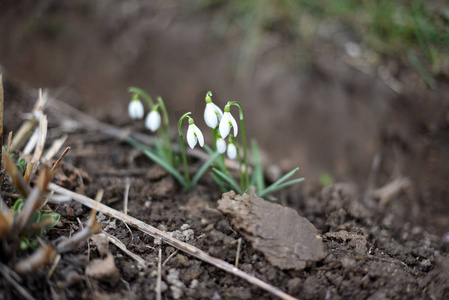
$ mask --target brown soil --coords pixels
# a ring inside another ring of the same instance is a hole
[[[180,13],[177,6],[146,7],[144,11],[119,6],[134,14],[133,22],[117,13],[116,7],[93,7],[66,3],[41,7],[22,1],[24,9],[10,5],[0,12],[0,60],[7,78],[16,78],[21,84],[7,82],[5,97],[5,131],[17,130],[24,112],[30,111],[34,100],[22,83],[53,88],[53,94],[107,122],[122,126],[130,124],[125,114],[128,96],[126,90],[129,85],[136,85],[163,96],[174,117],[191,110],[200,119],[203,106],[204,89],[212,89],[221,105],[229,99],[241,99],[247,113],[248,135],[257,138],[265,151],[267,165],[276,163],[286,170],[298,165],[308,182],[277,194],[280,203],[294,209],[313,224],[322,235],[326,257],[300,271],[284,270],[274,266],[243,237],[239,268],[298,298],[305,299],[442,299],[449,297],[448,244],[443,242],[443,234],[449,230],[448,188],[449,168],[448,162],[449,131],[447,82],[440,80],[436,91],[428,91],[415,73],[391,62],[383,63],[403,84],[402,94],[394,93],[376,72],[365,74],[340,60],[341,48],[322,42],[310,57],[309,74],[291,72],[280,57],[287,52],[281,44],[268,52],[258,55],[250,76],[235,74],[231,61],[241,34],[235,29],[220,42],[210,36],[211,17],[205,12],[191,19]],[[242,237],[215,208],[221,195],[211,180],[205,177],[196,189],[187,193],[168,175],[139,152],[124,144],[101,133],[78,130],[70,134],[67,144],[72,147],[61,168],[57,183],[93,198],[99,189],[105,189],[104,203],[121,211],[126,183],[130,183],[129,214],[155,227],[170,232],[214,256],[233,264],[235,259],[238,239]],[[109,245],[118,273],[97,278],[85,274],[92,260],[108,257],[97,242],[92,241],[63,256],[50,280],[46,278],[49,267],[21,277],[20,284],[37,299],[154,299],[155,295],[158,244],[151,237],[108,217],[99,216],[105,231],[119,239],[131,251],[147,261],[149,265],[143,268],[114,245]],[[235,277],[162,243],[162,260],[167,261],[162,270],[162,296],[167,299],[272,299],[270,294]],[[49,240],[71,235],[89,217],[89,210],[76,203],[51,207],[62,216],[62,225],[50,232]],[[0,299],[18,299],[21,295],[0,277]],[[340,181],[324,188],[317,183],[318,175],[324,170]],[[56,138],[61,127],[61,117],[49,114],[49,123]],[[62,23],[66,31],[60,37],[52,25]],[[19,22],[13,20],[29,20],[32,34]],[[376,154],[380,159],[379,167],[371,167]],[[394,190],[375,190],[389,184]],[[61,95],[60,86],[69,88]],[[139,124],[134,129],[143,130]]]

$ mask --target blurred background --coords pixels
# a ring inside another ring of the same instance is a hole
[[[429,210],[442,227],[448,226],[449,202],[449,84],[449,4],[444,0],[257,0],[239,1],[205,0],[174,1],[114,0],[0,0],[0,65],[5,77],[32,88],[48,88],[53,95],[106,122],[122,126],[131,124],[126,110],[130,98],[128,86],[138,86],[154,97],[163,96],[174,123],[185,111],[192,111],[197,124],[202,124],[205,91],[212,90],[215,103],[222,107],[230,100],[240,101],[244,108],[248,138],[258,140],[268,165],[275,164],[286,170],[297,166],[309,182],[345,181],[355,183],[361,192],[366,189],[374,161],[380,162],[374,185],[380,187],[400,176],[410,178],[423,208]],[[9,108],[6,98],[5,111]]]

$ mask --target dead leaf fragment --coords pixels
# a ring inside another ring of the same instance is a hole
[[[114,282],[114,281],[118,280],[119,276],[118,271],[116,267],[114,262],[114,258],[112,254],[108,254],[105,259],[96,259],[91,261],[87,267],[85,272],[86,276],[96,279],[104,281]]]
[[[290,208],[266,201],[253,195],[237,195],[233,191],[223,194],[223,198],[218,201],[218,209],[228,220],[231,225],[241,234],[252,243],[253,247],[262,252],[270,263],[282,269],[292,269],[301,270],[305,268],[307,263],[320,260],[326,255],[323,249],[322,240],[317,229],[305,218],[298,215],[296,211]]]

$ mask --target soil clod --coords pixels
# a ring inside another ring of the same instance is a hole
[[[252,243],[253,247],[262,252],[270,263],[282,269],[290,269],[301,270],[305,268],[308,262],[318,261],[325,257],[322,241],[317,229],[305,218],[300,216],[293,209],[269,202],[253,195],[237,195],[233,191],[223,194],[223,198],[218,201],[218,210],[226,216],[230,224],[241,234]]]

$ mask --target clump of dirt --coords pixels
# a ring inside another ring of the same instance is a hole
[[[282,269],[304,270],[308,262],[313,262],[318,261],[325,257],[322,241],[317,230],[307,219],[300,216],[293,209],[269,202],[253,195],[236,195],[234,191],[223,194],[222,199],[218,200],[218,205],[217,209],[226,216],[231,226],[251,242],[252,246],[257,250],[262,252],[271,264]]]

